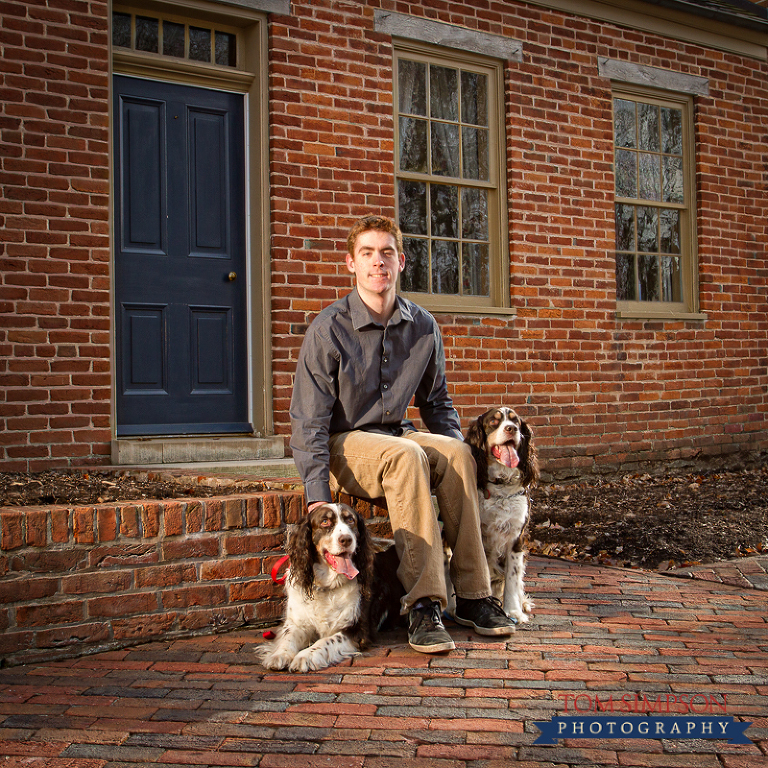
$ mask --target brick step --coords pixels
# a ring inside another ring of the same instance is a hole
[[[84,506],[7,507],[0,510],[0,665],[77,655],[96,648],[104,650],[152,640],[219,632],[247,625],[274,625],[281,614],[282,590],[271,580],[271,568],[284,553],[285,527],[298,522],[304,513],[303,493],[299,487],[245,494],[155,501],[117,502]],[[359,511],[377,537],[392,535],[385,510],[369,502],[341,497]]]

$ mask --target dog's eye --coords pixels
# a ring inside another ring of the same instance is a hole
[[[332,520],[328,518],[324,518],[320,523],[321,527],[327,528],[332,526],[333,522]]]

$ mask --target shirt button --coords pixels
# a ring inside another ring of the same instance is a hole
[[[388,389],[388,385],[386,384],[384,384],[383,387],[384,390],[387,390]]]
[[[391,415],[391,413],[388,409],[386,412],[385,410],[385,415],[387,415],[387,416]]]
[[[386,357],[384,357],[383,360],[384,363],[387,363],[388,362],[388,358]]]

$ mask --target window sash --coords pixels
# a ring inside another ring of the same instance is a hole
[[[693,99],[685,95],[663,94],[648,89],[613,85],[614,159],[615,183],[614,207],[617,310],[621,316],[675,316],[697,312],[697,275],[693,113]]]
[[[509,306],[507,243],[503,202],[506,198],[500,139],[503,135],[503,64],[462,52],[437,50],[430,46],[402,42],[395,50],[394,81],[396,197],[398,220],[405,236],[406,270],[400,281],[403,294],[432,310],[505,308]],[[480,77],[487,81],[486,92],[473,99],[465,98]],[[451,151],[445,152],[446,138],[453,142]],[[426,88],[411,73],[417,70]],[[457,93],[450,89],[452,82],[458,85]]]

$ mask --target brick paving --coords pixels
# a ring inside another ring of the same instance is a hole
[[[536,616],[507,642],[483,642],[465,628],[451,627],[458,650],[433,658],[410,651],[402,633],[386,634],[379,646],[341,666],[308,675],[266,673],[251,653],[262,634],[254,630],[151,644],[60,661],[0,669],[0,768],[134,768],[138,766],[259,766],[263,768],[496,768],[513,765],[547,768],[571,766],[638,766],[650,768],[749,768],[768,765],[768,593],[719,582],[532,557],[529,566],[529,591],[537,603]],[[608,706],[637,708],[637,702],[666,709],[656,714],[676,714],[690,702],[696,715],[723,714],[752,724],[744,731],[751,743],[733,746],[723,739],[564,739],[551,746],[533,744],[541,732],[535,724]]]

